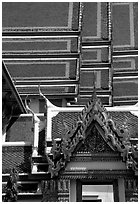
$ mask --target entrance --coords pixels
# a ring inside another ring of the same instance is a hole
[[[82,202],[114,202],[113,195],[113,185],[82,185]]]
[[[92,180],[88,181],[78,180],[76,182],[76,198],[77,202],[118,202],[119,200],[118,192],[118,188],[116,179],[114,180],[109,182],[107,181],[95,181],[95,182]]]

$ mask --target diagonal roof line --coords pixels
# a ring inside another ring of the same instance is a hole
[[[22,101],[22,100],[13,82],[9,72],[8,71],[8,70],[4,62],[2,60],[2,73],[6,80],[6,81],[10,87],[19,105],[22,112],[23,113],[27,113],[26,109],[23,102]]]

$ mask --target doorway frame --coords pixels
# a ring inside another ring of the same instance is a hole
[[[82,202],[82,185],[112,185],[113,187],[113,194],[114,202],[119,202],[119,198],[118,183],[118,179],[113,179],[108,181],[108,180],[103,181],[99,180],[85,180],[77,179],[76,182],[76,202]]]

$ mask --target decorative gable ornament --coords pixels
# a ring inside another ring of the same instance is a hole
[[[68,161],[69,162],[72,155],[76,149],[77,146],[81,143],[85,143],[86,137],[87,137],[86,132],[90,125],[94,122],[96,122],[102,131],[101,135],[103,139],[110,148],[112,151],[116,152],[121,153],[122,159],[126,164],[127,168],[131,168],[135,171],[137,171],[137,152],[138,150],[136,144],[135,146],[131,144],[127,128],[119,129],[117,129],[113,120],[112,120],[104,106],[102,104],[100,100],[96,97],[96,93],[94,91],[94,93],[91,100],[90,100],[82,111],[79,115],[78,119],[74,126],[68,131],[68,130],[63,132],[66,134],[63,138],[62,136],[63,139],[58,138],[53,140],[53,145],[51,151],[51,153],[46,153],[46,158],[48,162],[49,166],[48,170],[51,174],[51,178],[52,177],[58,176],[59,171],[65,168],[65,167]],[[42,93],[40,94],[45,98],[46,98]]]

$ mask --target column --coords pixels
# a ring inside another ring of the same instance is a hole
[[[33,120],[34,135],[33,148],[32,157],[34,157],[38,156],[38,147],[39,133],[39,126],[40,120],[34,112],[29,106],[27,103],[27,96],[25,100],[25,104],[27,111],[28,111],[32,114]]]
[[[42,182],[42,191],[43,197],[42,202],[58,202],[58,180],[55,180],[51,179],[53,180],[43,181]]]
[[[119,198],[119,202],[125,202],[125,191],[124,178],[119,178],[118,181],[118,188]]]
[[[69,180],[64,179],[60,179],[59,181],[58,179],[58,202],[69,202],[69,197],[70,186],[69,182],[70,184]]]
[[[70,180],[70,200],[69,198],[70,202],[76,202],[76,180]]]
[[[34,136],[33,151],[32,156],[34,157],[38,156],[38,147],[39,133],[39,123],[40,121],[38,117],[34,114],[33,118],[34,122]]]

